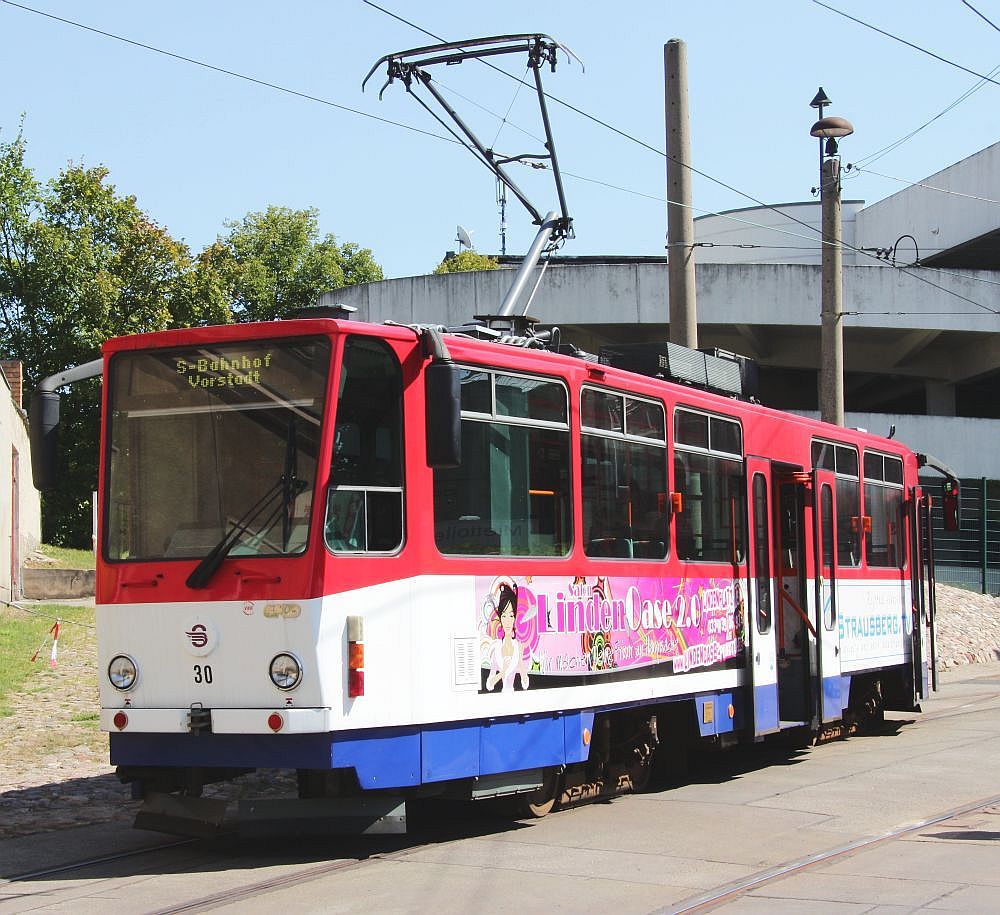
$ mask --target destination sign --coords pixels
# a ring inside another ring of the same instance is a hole
[[[183,376],[191,388],[219,388],[260,384],[264,375],[271,366],[273,355],[271,351],[252,353],[238,353],[228,356],[209,357],[201,356],[195,359],[180,357],[175,358],[175,368],[178,375]]]

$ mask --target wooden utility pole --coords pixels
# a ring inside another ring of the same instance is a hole
[[[668,294],[670,342],[694,348],[698,346],[693,227],[688,105],[686,44],[681,39],[672,39],[664,45],[667,197],[668,245]]]

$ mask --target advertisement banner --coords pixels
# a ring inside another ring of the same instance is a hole
[[[485,673],[484,691],[528,689],[534,676],[559,677],[606,674],[670,662],[670,672],[678,673],[719,664],[740,655],[744,647],[744,583],[730,578],[697,579],[646,577],[526,577],[476,578],[476,591],[482,667]]]

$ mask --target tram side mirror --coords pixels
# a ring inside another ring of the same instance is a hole
[[[946,479],[942,485],[943,495],[942,503],[943,513],[943,527],[945,531],[953,532],[959,530],[960,524],[960,489],[958,481],[953,479]]]
[[[434,469],[446,469],[461,465],[461,420],[460,369],[453,362],[434,361],[425,368],[426,450],[427,465]]]
[[[43,492],[54,489],[58,481],[57,465],[58,453],[58,431],[60,407],[60,395],[52,392],[37,392],[32,396],[29,408],[29,438],[31,449],[31,461],[33,484],[38,491]]]

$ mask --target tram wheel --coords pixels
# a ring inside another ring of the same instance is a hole
[[[542,818],[552,811],[560,794],[562,781],[559,771],[554,768],[546,770],[541,787],[532,792],[516,796],[515,801],[515,811],[520,818]]]
[[[632,793],[642,793],[648,788],[652,779],[654,758],[654,753],[649,753],[634,760],[628,768],[627,773]]]

